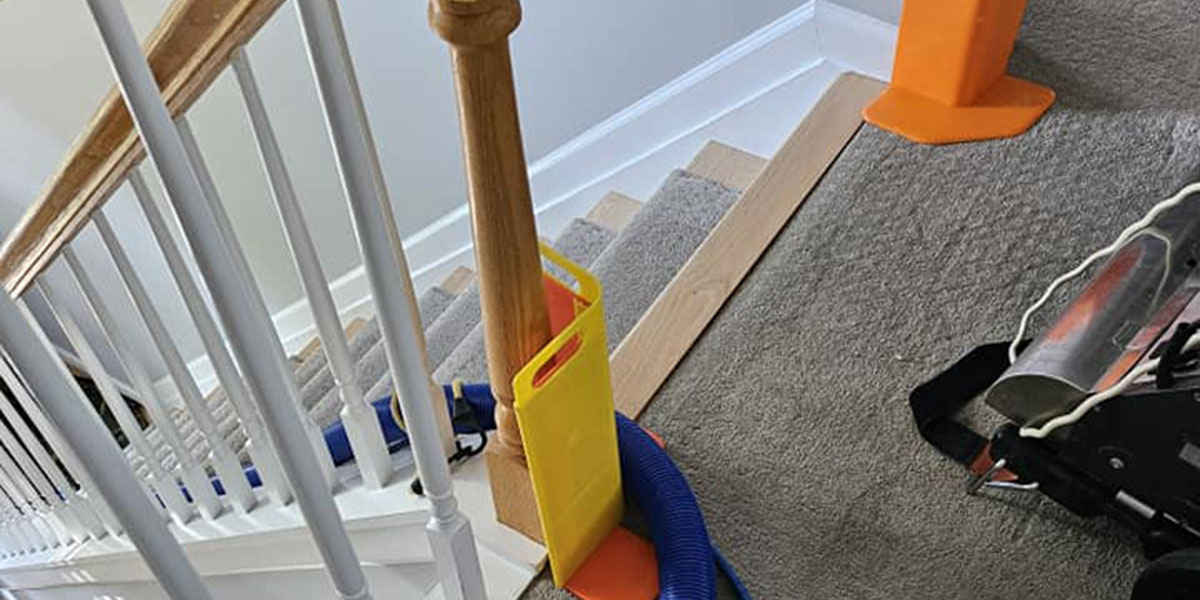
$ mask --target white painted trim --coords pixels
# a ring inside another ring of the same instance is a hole
[[[752,58],[753,54],[770,45],[778,43],[798,31],[800,27],[810,22],[816,13],[816,0],[810,0],[782,17],[733,44],[714,56],[556,149],[535,161],[529,168],[530,179],[535,179],[542,174],[586,151],[588,147],[598,143],[633,124],[657,109],[665,107],[674,99],[682,97],[694,88],[722,72],[735,67],[741,61]],[[787,62],[783,64],[784,68],[790,70]]]
[[[885,81],[890,81],[894,51],[898,32],[898,26],[870,15],[850,9],[830,0],[818,0],[816,11],[820,51],[828,59],[846,70],[858,72]]]
[[[196,518],[185,526],[172,521],[170,528],[194,567],[207,579],[240,575],[270,577],[310,569],[324,571],[318,551],[296,502],[280,507],[260,496],[261,505],[248,515],[226,510],[214,523]],[[360,484],[352,465],[339,468],[342,489],[334,498],[362,564],[406,570],[417,581],[436,581],[436,566],[424,531],[429,517],[428,499],[412,495],[407,484],[414,473],[408,451],[392,455],[396,471],[392,484],[380,490],[368,490]],[[154,576],[124,536],[108,537],[68,548],[61,548],[0,560],[0,589],[29,592],[32,597],[55,590],[101,588],[154,582]],[[452,476],[462,512],[470,519],[482,566],[489,599],[515,600],[542,569],[546,556],[544,547],[496,521],[485,461],[477,459],[463,463]],[[298,600],[330,598],[329,590],[315,589],[287,595]],[[377,591],[379,573],[367,571]]]

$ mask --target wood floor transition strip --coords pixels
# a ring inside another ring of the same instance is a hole
[[[843,74],[829,88],[781,148],[668,285],[610,357],[615,407],[629,417],[637,417],[780,231],[798,209],[862,124],[861,111],[883,91],[884,83],[855,74]]]
[[[709,141],[693,159],[687,168],[688,172],[720,183],[731,189],[743,191],[748,188],[768,164],[768,160],[756,155],[716,141]]]
[[[637,200],[618,192],[609,192],[586,214],[586,220],[615,232],[619,232],[623,230],[642,208],[643,204]]]

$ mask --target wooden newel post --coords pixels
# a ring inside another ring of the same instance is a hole
[[[550,327],[541,278],[542,274],[535,223],[520,128],[507,38],[521,20],[519,0],[431,0],[429,11],[430,26],[451,45],[466,168],[490,382],[497,401],[497,432],[495,441],[488,446],[487,459],[498,520],[538,540],[542,536],[513,404],[512,377],[550,340]]]

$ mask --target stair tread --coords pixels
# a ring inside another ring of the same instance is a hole
[[[737,197],[739,191],[685,171],[674,171],[657,192],[594,261],[584,263],[601,281],[604,291],[609,347],[615,347],[690,255]],[[487,375],[482,327],[475,327],[434,373],[435,381],[443,382],[456,378],[472,381],[486,381]]]
[[[717,141],[709,141],[689,164],[686,170],[691,173],[722,184],[733,189],[746,190],[766,167],[769,161],[767,159]]]
[[[460,301],[465,301],[468,294],[472,294],[470,304],[463,303],[459,312],[452,306],[427,332],[430,365],[436,365],[434,372],[435,381],[445,381],[439,377],[441,365],[449,361],[456,349],[468,341],[481,338],[481,318],[477,285],[473,285]],[[575,219],[552,245],[569,259],[580,264],[589,265],[618,236],[613,231],[583,219]],[[390,385],[390,378],[386,372],[381,372],[379,380],[371,386],[372,390],[385,392]]]

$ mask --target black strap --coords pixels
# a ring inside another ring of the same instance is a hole
[[[1175,332],[1165,345],[1164,349],[1160,358],[1159,366],[1156,370],[1156,386],[1160,389],[1167,389],[1174,386],[1175,380],[1174,374],[1177,367],[1185,362],[1183,349],[1187,342],[1200,327],[1200,322],[1182,322],[1177,325]]]
[[[918,430],[924,439],[944,454],[969,468],[988,444],[987,438],[953,419],[959,410],[989,388],[1008,367],[1008,343],[995,343],[976,347],[946,370],[913,390],[908,398]]]

